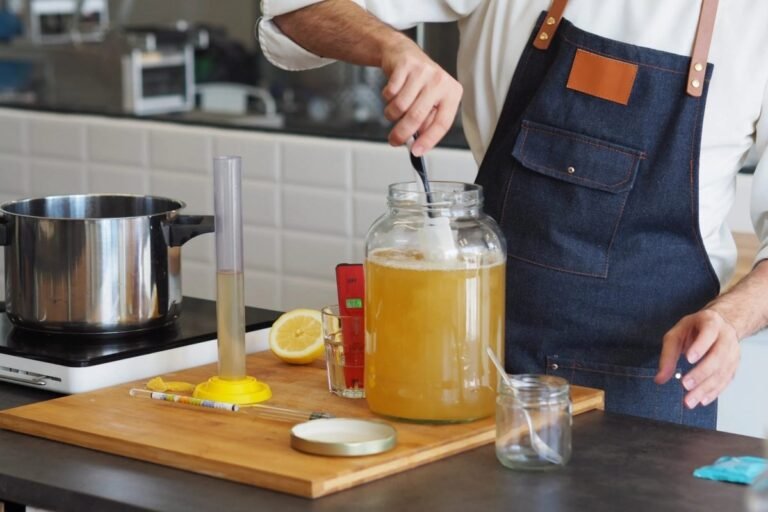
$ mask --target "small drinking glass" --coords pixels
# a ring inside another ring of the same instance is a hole
[[[568,382],[560,377],[527,374],[510,376],[509,385],[500,381],[497,399],[496,428],[496,455],[501,464],[511,469],[539,470],[552,469],[564,466],[571,457],[571,435],[572,413]]]
[[[331,305],[322,308],[322,329],[325,347],[328,385],[331,392],[339,396],[347,398],[365,398],[364,381],[364,340],[365,336],[363,316],[340,314],[338,305]]]

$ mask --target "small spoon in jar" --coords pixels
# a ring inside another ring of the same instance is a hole
[[[562,464],[563,459],[561,455],[549,446],[538,434],[534,427],[532,419],[525,406],[520,407],[528,427],[531,445],[536,453],[543,459],[558,465]],[[491,361],[496,368],[504,383],[511,390],[516,394],[516,389],[511,379],[490,347],[487,347],[487,353]]]

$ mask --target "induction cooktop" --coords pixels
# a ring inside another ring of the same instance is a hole
[[[4,313],[0,313],[0,380],[66,393],[76,393],[213,362],[217,360],[216,330],[216,302],[185,297],[179,319],[172,325],[164,328],[119,335],[77,335],[39,332],[14,327]],[[272,310],[246,308],[246,353],[267,349],[267,330],[281,313]]]

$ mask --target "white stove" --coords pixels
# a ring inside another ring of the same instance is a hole
[[[40,333],[14,328],[4,314],[0,314],[0,380],[61,393],[79,393],[143,378],[149,378],[192,367],[215,362],[218,356],[216,336],[216,319],[215,302],[191,298],[184,298],[182,314],[174,326],[130,335],[83,336]],[[274,311],[248,308],[246,314],[246,353],[267,350],[269,327],[280,314]]]

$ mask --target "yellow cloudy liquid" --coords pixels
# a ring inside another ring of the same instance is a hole
[[[504,261],[470,265],[467,261],[425,262],[420,254],[414,251],[378,250],[368,256],[365,269],[366,288],[365,321],[366,337],[365,382],[366,396],[370,409],[376,413],[395,418],[429,422],[454,422],[469,421],[491,415],[495,409],[496,374],[486,354],[486,347],[490,346],[499,356],[503,356],[505,268]]]
[[[234,272],[218,271],[217,276],[217,315],[219,370],[219,377],[228,380],[236,380],[245,378],[245,322],[243,272]]]

